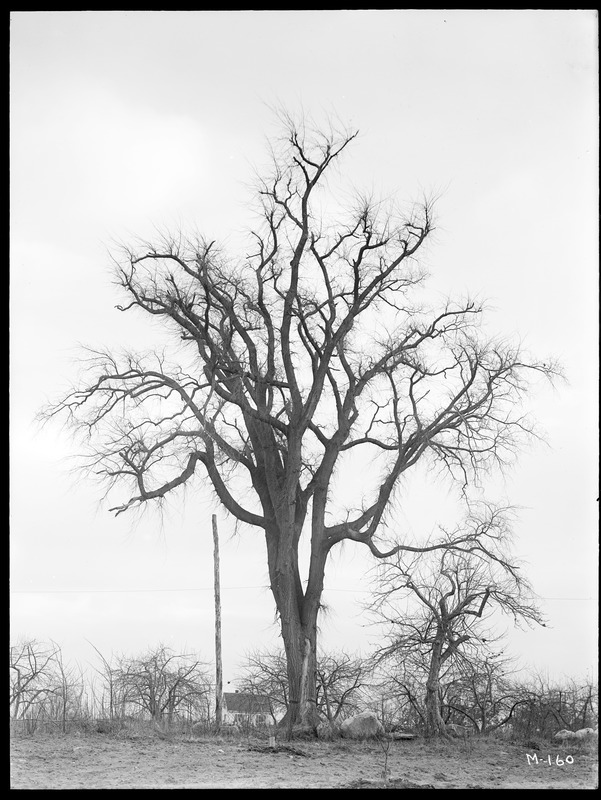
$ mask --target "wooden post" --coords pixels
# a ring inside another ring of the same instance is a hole
[[[217,522],[216,515],[212,515],[212,524],[214,548],[214,585],[215,607],[215,649],[216,671],[216,703],[215,707],[216,719],[216,727],[219,732],[222,725],[222,699],[223,689],[222,666],[221,641],[221,611],[220,588],[219,548]]]

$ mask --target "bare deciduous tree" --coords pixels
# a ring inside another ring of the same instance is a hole
[[[177,711],[184,706],[188,706],[191,702],[199,705],[209,691],[209,682],[204,667],[201,662],[189,656],[175,654],[163,645],[162,645],[137,658],[122,657],[116,677],[116,683],[127,703],[138,707],[148,713],[153,722],[171,724]]]
[[[377,679],[374,688],[377,693],[377,702],[372,705],[387,730],[411,732],[424,730],[425,722],[425,712],[423,702],[426,670],[423,658],[416,653],[391,654],[384,662],[377,657]]]
[[[485,627],[495,609],[512,616],[516,623],[545,624],[532,598],[531,587],[511,557],[509,546],[511,533],[509,516],[510,509],[485,506],[483,513],[474,512],[454,533],[442,533],[447,546],[411,558],[405,553],[381,565],[378,571],[379,588],[371,605],[372,610],[388,625],[388,643],[378,651],[380,660],[395,654],[402,656],[415,652],[427,662],[427,675],[425,687],[425,731],[428,736],[445,735],[445,723],[441,711],[441,669],[458,658],[479,657],[492,635]],[[469,531],[469,543],[459,543],[460,531]],[[399,601],[408,599],[414,604],[400,608]]]
[[[462,724],[466,722],[478,733],[487,734],[501,729],[510,724],[520,706],[526,703],[525,694],[521,689],[517,689],[512,677],[516,669],[514,659],[501,651],[489,653],[470,653],[468,657],[462,659],[455,669],[456,677],[450,682],[445,693],[445,705],[451,715]]]
[[[240,677],[237,683],[243,692],[268,698],[270,706],[270,712],[275,725],[277,721],[277,717],[288,709],[289,703],[287,669],[285,653],[281,651],[270,652],[257,650],[247,654],[244,662],[240,669]]]
[[[81,718],[82,714],[83,698],[85,691],[84,678],[81,668],[77,665],[65,662],[61,649],[56,643],[52,642],[56,654],[53,660],[52,669],[52,677],[53,689],[48,695],[45,705],[47,716],[51,719],[58,721],[62,732],[66,734],[68,721]]]
[[[162,644],[145,654],[136,658],[121,658],[117,675],[117,684],[127,703],[139,707],[149,714],[154,723],[166,722],[169,727],[173,721],[175,714],[181,706],[187,705],[192,701],[198,704],[209,693],[209,682],[202,663],[190,656],[175,654]]]
[[[325,654],[318,657],[317,668],[317,704],[318,708],[330,724],[340,721],[350,714],[358,710],[360,701],[369,683],[371,668],[367,661],[344,652]]]
[[[9,668],[10,686],[10,698],[11,718],[16,719],[25,718],[37,707],[54,688],[54,664],[59,652],[59,648],[55,644],[47,645],[34,640],[27,640],[10,647],[10,664]]]
[[[294,722],[315,724],[317,627],[326,563],[331,550],[346,539],[363,545],[379,558],[406,548],[401,530],[383,545],[381,524],[400,477],[426,457],[444,466],[466,488],[481,470],[509,461],[519,441],[534,432],[522,406],[529,374],[554,375],[554,366],[529,359],[518,346],[485,338],[479,325],[483,308],[470,299],[428,309],[423,296],[425,275],[417,260],[434,230],[432,202],[426,201],[404,213],[367,198],[357,198],[344,213],[332,188],[338,162],[356,138],[356,133],[313,129],[284,115],[284,137],[273,147],[273,167],[258,183],[259,222],[250,235],[247,251],[229,260],[210,239],[159,234],[155,242],[141,242],[115,255],[117,280],[126,295],[121,311],[138,311],[164,324],[177,350],[144,354],[90,351],[90,377],[42,414],[45,419],[63,414],[86,438],[88,469],[127,496],[111,509],[118,514],[149,501],[158,501],[199,475],[236,520],[264,531],[268,569],[286,653],[290,711]],[[333,492],[333,477],[350,464],[363,464],[376,461],[362,497],[350,504]],[[308,573],[301,574],[298,546],[306,535],[310,550]]]
[[[336,723],[357,709],[362,694],[367,686],[371,668],[367,661],[344,652],[328,653],[318,652],[316,672],[317,679],[316,694],[316,707],[319,717],[331,723]],[[289,702],[286,654],[282,651],[264,652],[256,651],[247,655],[246,661],[242,667],[239,684],[243,691],[269,698],[271,704],[274,721],[278,712],[288,709]]]
[[[85,701],[85,681],[81,668],[72,664],[66,664],[60,646],[51,640],[48,644],[28,639],[10,647],[10,698],[11,718],[29,720],[32,724],[32,731],[40,721],[53,723],[66,733],[68,721],[82,717]]]
[[[101,682],[100,697],[96,697],[95,683],[92,687],[96,715],[111,721],[125,717],[127,701],[127,693],[119,681],[120,673],[119,663],[125,658],[117,659],[111,655],[110,660],[105,657],[96,646],[89,642],[100,659],[101,666],[94,668]]]
[[[539,672],[526,678],[515,680],[514,685],[514,692],[520,695],[524,700],[516,710],[512,719],[515,733],[523,738],[540,736],[551,737],[561,729],[575,730],[598,725],[598,686],[597,681],[580,679],[551,680],[548,675]]]

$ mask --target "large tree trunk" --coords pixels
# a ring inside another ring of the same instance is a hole
[[[289,707],[281,725],[291,732],[292,727],[300,725],[304,728],[314,730],[319,722],[316,706],[317,661],[316,656],[317,634],[317,619],[318,603],[307,613],[307,598],[296,590],[296,581],[292,575],[287,578],[280,577],[280,591],[276,598],[281,624],[281,631],[286,655],[289,692]]]
[[[445,724],[441,714],[440,705],[440,689],[439,678],[442,661],[442,653],[443,641],[437,638],[434,643],[431,656],[430,665],[426,686],[425,707],[426,705],[426,736],[430,737],[445,736],[446,732]]]
[[[298,568],[296,549],[288,543],[282,546],[284,537],[267,535],[268,560],[272,589],[280,619],[282,637],[286,656],[289,693],[289,705],[284,718],[280,723],[280,727],[290,732],[296,725],[315,732],[319,720],[316,706],[317,684],[317,623],[323,580],[315,582],[310,577],[307,589],[303,591]]]
[[[289,705],[285,717],[280,723],[281,727],[291,733],[293,728],[298,726],[309,731],[315,731],[318,723],[318,717],[316,705],[316,621],[308,630],[301,625],[293,635],[284,632],[286,626],[282,625],[282,633],[287,660],[287,665],[289,692]]]
[[[306,518],[307,502],[302,496],[299,485],[299,477],[302,470],[301,436],[289,436],[284,475],[276,458],[271,461],[265,456],[265,481],[256,485],[262,496],[265,519],[270,521],[265,530],[270,582],[280,619],[282,637],[287,660],[288,694],[289,705],[285,716],[280,724],[291,734],[294,726],[301,726],[305,729],[315,731],[319,720],[316,706],[317,688],[317,620],[323,588],[325,567],[328,551],[324,538],[326,483],[322,492],[324,501],[313,500],[311,527],[311,553],[308,579],[305,588],[301,579],[298,559],[299,545]],[[279,481],[279,490],[275,495],[269,488]]]

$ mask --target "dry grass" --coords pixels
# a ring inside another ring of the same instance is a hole
[[[591,742],[568,748],[547,743],[537,752],[519,744],[476,738],[467,741],[427,742],[421,740],[388,742],[385,751],[381,742],[339,740],[334,742],[308,741],[287,743],[279,739],[275,748],[268,747],[264,738],[207,736],[195,737],[185,734],[161,735],[147,731],[122,731],[116,735],[94,733],[58,735],[13,736],[11,743],[11,788],[43,789],[112,788],[463,788],[591,789],[597,787],[597,748]],[[526,757],[535,753],[539,761],[537,766]],[[566,755],[572,755],[573,764],[566,763]]]

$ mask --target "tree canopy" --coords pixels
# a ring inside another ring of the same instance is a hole
[[[434,229],[433,205],[428,199],[404,212],[360,195],[347,203],[331,190],[338,163],[355,142],[356,132],[313,128],[284,114],[282,139],[273,144],[271,169],[257,180],[258,224],[250,231],[245,251],[229,256],[210,237],[162,234],[153,242],[137,242],[115,255],[115,277],[126,299],[120,310],[141,312],[161,322],[173,348],[145,353],[90,351],[88,378],[45,412],[45,416],[64,415],[85,437],[87,468],[121,494],[115,514],[161,498],[199,475],[210,485],[221,503],[238,521],[264,530],[269,573],[289,663],[292,701],[304,709],[315,700],[314,687],[317,619],[328,553],[343,540],[359,542],[380,558],[410,548],[400,531],[384,546],[377,537],[400,477],[426,456],[446,468],[466,493],[479,471],[510,461],[518,443],[534,431],[522,405],[532,373],[555,374],[555,366],[526,358],[519,345],[487,338],[480,328],[483,306],[472,300],[450,300],[437,309],[423,303],[425,275],[418,258]],[[336,506],[332,479],[351,456],[370,468],[363,496]],[[305,533],[310,541],[309,573],[301,575],[298,544]]]

